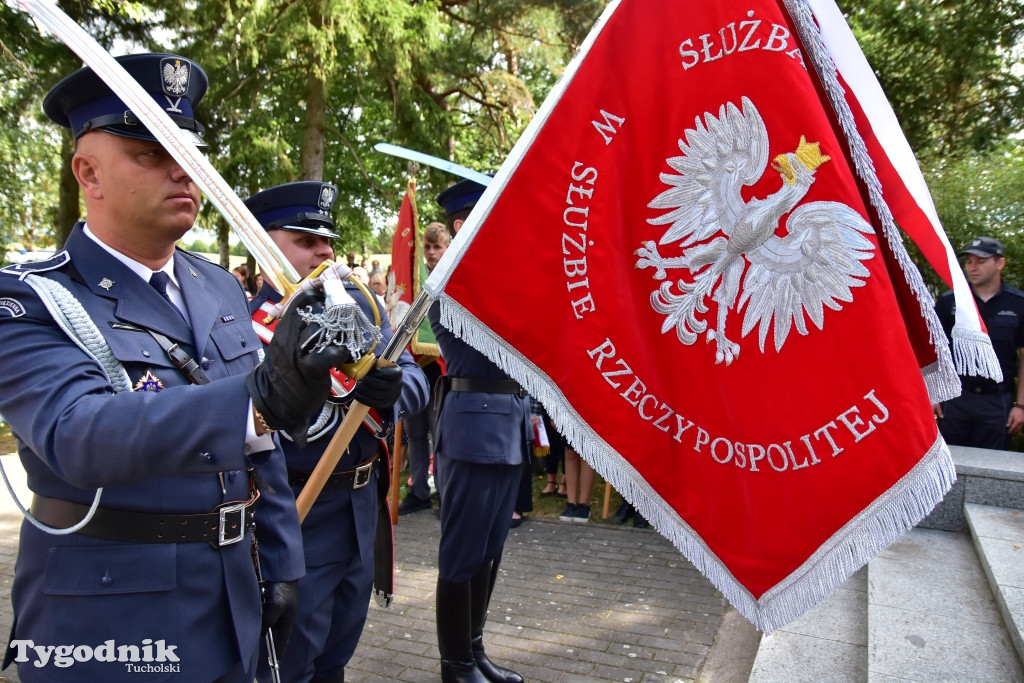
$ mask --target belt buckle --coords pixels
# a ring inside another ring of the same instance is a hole
[[[372,469],[375,460],[364,464],[355,468],[352,488],[353,490],[361,488],[368,484],[370,482]]]
[[[245,534],[245,502],[238,502],[240,503],[229,504],[219,508],[218,547],[234,544],[242,540]],[[234,530],[229,527],[233,520],[237,520],[237,526]]]

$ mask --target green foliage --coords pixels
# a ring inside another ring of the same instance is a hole
[[[913,148],[921,157],[982,152],[1001,146],[1006,139],[1021,129],[1024,106],[1020,47],[1024,32],[1024,4],[1016,0],[944,0],[938,3],[933,0],[862,0],[839,3],[848,7],[847,18],[887,94]]]
[[[927,171],[930,187],[935,204],[954,249],[959,249],[973,237],[983,235],[993,236],[1003,242],[1006,248],[1007,266],[1003,273],[1006,283],[1024,289],[1024,242],[1020,239],[1024,231],[1024,152],[1019,145],[1013,145],[1008,151],[995,150],[986,154],[970,154],[960,158],[938,159]]]

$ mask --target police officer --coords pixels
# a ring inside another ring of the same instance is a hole
[[[375,565],[374,541],[379,521],[391,525],[385,497],[389,483],[386,448],[372,429],[360,428],[302,525],[306,573],[299,583],[299,610],[287,651],[281,657],[281,680],[288,682],[340,683],[344,678],[344,669],[356,647],[367,616]],[[297,497],[337,429],[352,398],[376,410],[376,420],[391,425],[404,414],[420,411],[427,401],[426,378],[408,352],[404,352],[396,367],[376,368],[356,383],[350,394],[331,398],[308,433],[305,446],[286,438],[283,442],[292,489]],[[337,194],[335,186],[314,180],[280,185],[257,193],[245,202],[301,276],[308,276],[324,261],[334,256],[329,240],[338,239],[330,213]],[[368,320],[379,323],[383,337],[376,350],[379,354],[393,334],[380,302],[348,280],[346,286]],[[267,283],[249,304],[258,328],[267,302],[278,302],[282,296]],[[387,551],[378,560],[390,564],[392,555]],[[390,542],[390,525],[380,538]],[[391,566],[383,568],[390,577]],[[261,674],[260,682],[271,679]]]
[[[518,682],[524,680],[516,673],[494,665],[484,653],[483,628],[520,484],[523,464],[528,455],[530,424],[529,401],[521,387],[490,361],[440,324],[440,311],[436,302],[427,313],[447,366],[446,390],[437,426],[435,457],[438,461],[439,488],[443,493],[436,601],[437,637],[441,660],[442,680],[447,683]],[[485,189],[482,185],[465,179],[439,194],[437,201],[444,209],[449,230],[454,237]]]
[[[77,138],[71,167],[86,199],[87,220],[75,226],[62,252],[47,261],[3,268],[0,278],[0,409],[11,425],[33,495],[30,518],[23,523],[12,594],[15,622],[6,663],[17,662],[21,681],[252,681],[261,629],[260,591],[254,566],[251,526],[256,519],[262,577],[269,582],[264,621],[284,644],[287,628],[275,630],[295,607],[294,583],[303,573],[298,521],[282,455],[276,448],[272,429],[303,430],[330,390],[329,368],[352,357],[331,349],[313,356],[300,350],[305,324],[290,311],[283,317],[280,335],[262,363],[241,286],[229,271],[174,246],[193,224],[201,202],[198,188],[127,107],[86,67],[61,80],[44,99],[44,112]],[[117,60],[198,144],[202,139],[192,111],[207,89],[207,76],[196,63],[171,53],[124,56]]]
[[[1024,345],[1024,293],[1003,283],[1001,273],[1006,264],[1004,246],[992,237],[976,237],[969,242],[959,254],[963,259],[966,274],[1001,368],[1004,380],[999,383],[981,376],[961,376],[962,394],[935,407],[941,433],[948,444],[1006,450],[1009,436],[1024,427],[1024,383],[1021,376],[1020,352]],[[954,321],[955,302],[952,292],[946,292],[937,300],[936,311],[949,337]]]

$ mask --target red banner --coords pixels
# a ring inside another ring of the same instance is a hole
[[[387,277],[386,308],[392,326],[399,322],[411,305],[418,290],[419,271],[417,257],[418,237],[415,198],[415,181],[410,180],[401,205],[392,244],[391,267]]]
[[[868,188],[873,170],[850,152],[853,144],[828,96],[836,75],[821,72],[804,43],[820,39],[811,16],[791,16],[781,0],[756,0],[748,4],[626,0],[609,8],[425,286],[442,301],[442,321],[500,365],[541,401],[575,447],[672,542],[759,628],[768,632],[797,617],[927,513],[949,488],[956,474],[935,424],[920,363],[950,363],[916,332],[932,324],[918,274]]]

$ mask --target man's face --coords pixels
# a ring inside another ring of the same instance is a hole
[[[448,245],[428,241],[423,243],[423,251],[424,257],[428,271],[432,271],[434,269],[446,250]]]
[[[278,229],[267,232],[302,278],[311,274],[320,264],[334,256],[333,250],[325,237],[309,233]]]
[[[965,257],[964,267],[967,277],[973,288],[983,287],[996,281],[1005,265],[1005,258],[996,256],[983,257],[968,253]]]
[[[384,277],[378,273],[370,277],[369,282],[370,289],[378,295],[383,297],[386,292],[386,283]]]
[[[75,156],[82,158],[80,163],[72,166],[87,174],[84,185],[87,200],[100,200],[102,207],[98,212],[107,229],[139,237],[145,235],[157,240],[176,241],[193,226],[200,207],[201,194],[198,187],[158,142],[116,136],[103,131],[95,131],[80,138]]]

